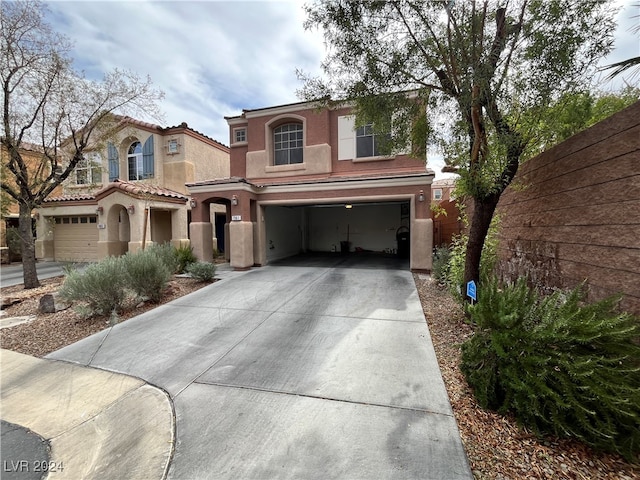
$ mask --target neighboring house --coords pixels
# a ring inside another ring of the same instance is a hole
[[[297,103],[245,111],[240,116],[226,117],[230,130],[230,178],[189,183],[187,187],[195,205],[190,226],[192,247],[201,260],[210,260],[213,226],[210,222],[210,205],[224,205],[229,222],[225,229],[229,249],[226,253],[233,267],[243,269],[307,251],[322,252],[358,252],[365,251],[408,254],[411,270],[430,271],[432,263],[432,225],[430,203],[433,172],[427,169],[424,161],[404,155],[382,156],[377,152],[377,138],[368,126],[356,128],[350,107],[318,109],[314,103]]]
[[[454,236],[459,235],[463,229],[463,224],[460,217],[460,211],[453,195],[456,184],[456,178],[447,178],[434,181],[431,188],[432,195],[431,199],[431,203],[433,207],[434,233],[434,246],[438,247],[450,245]]]
[[[229,176],[229,149],[224,145],[188,127],[186,123],[166,128],[124,117],[115,135],[101,149],[86,152],[84,162],[80,163],[64,184],[62,195],[49,197],[38,211],[36,251],[37,258],[61,261],[95,261],[110,255],[119,255],[140,249],[143,244],[171,242],[175,246],[188,244],[188,225],[191,205],[185,183]],[[224,217],[216,220],[216,216],[224,215],[224,207],[211,211],[211,221],[224,224]],[[222,249],[213,235],[209,243]]]
[[[2,194],[3,210],[2,219],[0,222],[0,249],[2,253],[3,262],[8,258],[6,254],[7,243],[6,232],[6,228],[18,228],[19,218],[19,207],[18,203],[3,191]],[[30,173],[34,173],[40,171],[42,176],[46,177],[49,173],[50,169],[42,169],[43,161],[47,166],[49,161],[43,158],[42,149],[36,145],[30,144],[24,144],[24,148],[20,150],[23,159]],[[0,151],[2,170],[2,179],[11,185],[15,185],[13,178],[13,174],[8,170],[7,165],[9,161],[9,154],[5,146],[1,145]],[[51,194],[53,196],[62,194],[62,187],[56,187]]]

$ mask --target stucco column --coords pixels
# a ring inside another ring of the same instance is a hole
[[[411,221],[410,236],[410,267],[412,271],[425,272],[429,273],[432,268],[433,229],[433,222],[430,218],[426,219],[418,218]]]
[[[199,261],[208,262],[213,262],[213,224],[210,222],[191,222],[190,227],[189,225],[190,230],[191,244],[194,254]]]
[[[229,228],[229,224],[227,221],[224,226],[224,237],[225,235],[224,242],[225,247],[224,256],[226,261],[229,262],[230,260],[230,241]]]
[[[230,250],[230,265],[236,269],[246,269],[252,267],[254,263],[254,256],[253,231],[254,229],[253,222],[239,221],[233,221],[229,224]]]
[[[171,243],[174,247],[178,248],[185,245],[189,245],[189,240],[186,236],[188,226],[187,223],[187,207],[174,210],[171,211],[171,226],[172,232]]]

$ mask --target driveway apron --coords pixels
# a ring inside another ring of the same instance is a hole
[[[350,479],[384,478],[459,479],[472,478],[443,383],[411,272],[390,265],[361,266],[333,260],[279,263],[245,272],[228,272],[219,282],[48,355],[55,358],[136,376],[169,392],[176,412],[176,444],[168,478],[179,479],[295,478]]]

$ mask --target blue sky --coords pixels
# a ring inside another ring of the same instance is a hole
[[[304,31],[304,1],[141,1],[53,1],[47,2],[51,12],[49,19],[54,29],[68,36],[75,45],[72,55],[77,69],[84,70],[88,77],[97,78],[116,67],[135,71],[141,76],[150,75],[155,85],[167,94],[160,107],[166,113],[161,125],[169,126],[187,122],[189,126],[225,144],[229,144],[228,129],[224,116],[238,115],[244,109],[284,104],[299,101],[295,92],[301,85],[296,75],[296,68],[311,74],[319,74],[325,51],[321,31]],[[605,64],[640,55],[639,36],[630,30],[640,20],[631,16],[640,14],[637,0],[619,0],[622,9],[619,15],[615,49],[606,60]],[[438,164],[430,162],[430,167],[439,172]],[[640,76],[633,79],[637,85]],[[621,85],[619,78],[615,86]]]

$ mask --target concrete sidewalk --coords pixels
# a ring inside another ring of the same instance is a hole
[[[9,445],[4,443],[15,441],[10,437],[2,435],[3,467],[2,478],[36,478],[27,475],[49,470],[48,479],[84,479],[163,478],[166,473],[173,450],[174,416],[171,403],[166,393],[133,377],[57,361],[39,359],[6,350],[0,350],[1,417],[4,421],[25,427],[41,436],[50,445],[49,457],[43,458],[37,443],[8,458]]]
[[[176,444],[167,477],[178,479],[292,478],[355,479],[369,478],[472,479],[471,474],[439,370],[411,273],[388,262],[363,268],[336,260],[314,260],[308,264],[300,260],[241,272],[221,272],[221,281],[51,354],[50,358],[134,376],[126,380],[114,373],[99,372],[101,380],[94,379],[95,369],[41,360],[47,367],[30,366],[32,371],[68,365],[70,378],[80,375],[84,382],[72,381],[74,388],[45,382],[40,403],[76,401],[73,390],[90,391],[97,380],[111,400],[92,394],[65,422],[70,426],[45,434],[36,427],[32,430],[52,440],[52,460],[63,457],[67,451],[55,445],[55,439],[75,430],[71,437],[86,445],[96,429],[75,416],[84,409],[107,413],[106,422],[117,421],[118,425],[137,425],[136,413],[153,416],[156,407],[160,412],[161,430],[167,427],[165,403],[141,409],[117,408],[133,395],[157,386],[169,393],[176,415]],[[100,478],[163,478],[150,470],[138,477],[137,461],[162,465],[160,452],[151,463],[145,451],[131,451],[137,429],[132,432],[111,431],[125,446],[111,450],[108,456],[132,467],[126,475],[114,476],[105,472]],[[17,417],[5,418],[3,397],[3,419],[24,426],[43,415],[36,406]],[[14,382],[15,396],[22,390],[22,380],[36,373],[21,373]]]

